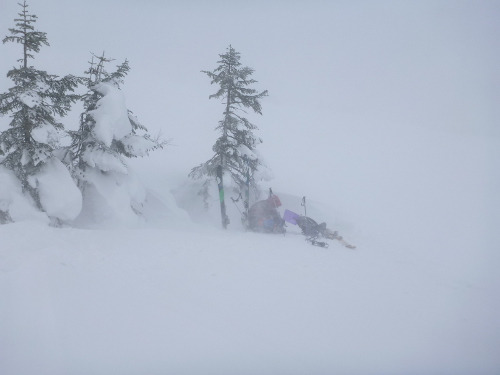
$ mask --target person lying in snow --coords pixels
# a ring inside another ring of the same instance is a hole
[[[281,206],[281,202],[278,196],[271,194],[268,199],[259,201],[250,207],[248,211],[248,225],[249,229],[259,232],[276,233],[285,233],[284,221],[278,211],[277,208]]]

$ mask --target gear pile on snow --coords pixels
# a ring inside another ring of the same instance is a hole
[[[340,235],[339,236],[337,231],[333,231],[327,228],[325,223],[318,224],[318,223],[309,217],[299,215],[289,210],[285,210],[284,217],[285,221],[294,225],[298,225],[306,237],[306,240],[313,245],[323,247],[329,247],[328,243],[324,241],[320,241],[321,238],[328,239],[333,239],[337,240],[347,248],[353,249],[356,247],[346,242]]]
[[[347,242],[335,231],[329,230],[324,222],[319,224],[307,215],[305,196],[302,199],[302,206],[304,207],[305,215],[300,215],[286,208],[282,219],[277,208],[281,206],[281,201],[277,195],[274,194],[270,188],[268,198],[257,202],[242,214],[242,221],[247,229],[258,232],[273,233],[286,233],[285,222],[294,225],[298,225],[307,241],[313,245],[321,247],[328,248],[330,244],[322,239],[336,240],[346,247],[352,249],[356,247]],[[233,203],[239,202],[240,196],[237,200],[233,199]]]

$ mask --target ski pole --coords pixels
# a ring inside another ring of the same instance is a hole
[[[237,201],[238,203],[241,197],[242,199],[241,192],[238,197],[235,199],[231,197],[231,199],[236,207],[240,214],[241,215],[243,215],[239,207],[238,208]]]

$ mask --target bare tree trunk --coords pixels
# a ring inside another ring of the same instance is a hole
[[[227,229],[227,225],[229,224],[229,219],[226,213],[226,209],[224,197],[223,176],[223,169],[221,164],[217,168],[217,181],[219,193],[220,202],[221,214],[222,225],[224,229]]]

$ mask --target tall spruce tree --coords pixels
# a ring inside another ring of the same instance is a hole
[[[23,48],[23,56],[18,60],[20,66],[10,70],[7,75],[15,85],[6,92],[0,95],[0,113],[12,117],[8,129],[0,133],[0,164],[13,171],[21,183],[24,192],[28,192],[39,209],[45,211],[40,198],[37,183],[35,176],[46,163],[50,159],[54,157],[54,153],[58,146],[59,133],[63,128],[63,124],[57,119],[66,115],[72,105],[80,96],[72,93],[79,83],[80,79],[71,75],[62,78],[37,69],[29,65],[29,60],[34,58],[34,53],[38,53],[43,45],[49,46],[45,32],[36,31],[34,27],[37,17],[29,12],[27,2],[20,4],[22,9],[15,20],[15,27],[9,29],[10,34],[3,39],[3,43],[12,42],[21,44]]]
[[[227,172],[234,183],[237,193],[242,193],[249,188],[256,192],[258,188],[254,174],[262,164],[256,153],[256,146],[262,142],[261,138],[256,138],[253,132],[258,128],[243,116],[248,108],[252,109],[255,113],[262,114],[261,109],[260,99],[268,95],[268,90],[260,92],[250,87],[258,81],[250,78],[255,71],[249,67],[242,67],[240,61],[240,54],[230,45],[225,53],[220,55],[219,65],[212,71],[201,71],[211,77],[211,84],[217,84],[219,87],[216,93],[212,94],[209,98],[222,99],[225,107],[222,118],[216,128],[220,135],[213,146],[214,155],[207,161],[192,169],[189,176],[194,179],[205,179],[200,194],[204,196],[206,201],[208,197],[208,189],[210,182],[217,173],[217,168],[221,167],[223,173]]]
[[[114,60],[105,57],[103,52],[102,56],[93,55],[84,80],[88,90],[82,97],[84,110],[80,117],[80,125],[78,130],[69,132],[73,141],[65,154],[64,160],[77,180],[84,199],[84,211],[93,216],[92,211],[100,207],[89,207],[88,202],[94,201],[97,194],[109,202],[113,199],[111,191],[103,186],[127,186],[129,171],[126,159],[145,156],[151,151],[165,146],[169,142],[150,136],[147,130],[132,113],[125,106],[124,97],[120,87],[130,68],[127,60],[117,66],[115,71],[109,73],[106,68],[107,64]],[[140,209],[140,203],[134,202],[133,197],[126,198],[127,194],[122,194],[123,199],[114,206],[126,206],[125,210],[131,209],[137,213]],[[108,185],[103,181],[112,181]]]

